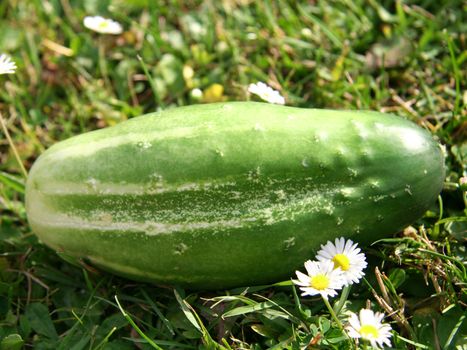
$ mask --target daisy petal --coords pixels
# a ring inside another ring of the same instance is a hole
[[[14,74],[17,68],[16,64],[10,57],[5,54],[1,54],[0,57],[0,75],[7,74]]]
[[[323,261],[328,260],[333,262],[335,268],[340,267],[343,271],[345,279],[345,285],[356,283],[364,276],[363,270],[366,268],[367,264],[365,256],[352,240],[346,240],[342,237],[335,239],[334,243],[328,241],[325,245],[321,245],[321,250],[318,251],[317,256],[317,261]]]
[[[350,338],[360,338],[370,342],[372,347],[383,347],[384,345],[391,346],[390,337],[392,336],[390,325],[382,323],[383,314],[379,313],[375,313],[371,310],[367,309],[361,309],[358,316],[354,313],[350,313],[348,320],[348,324],[345,328]]]
[[[123,31],[121,24],[113,20],[104,18],[100,16],[88,16],[84,18],[83,23],[85,27],[98,33],[105,34],[112,34],[117,35],[122,33]]]
[[[332,297],[337,294],[337,290],[341,289],[344,283],[343,272],[339,269],[334,269],[334,265],[330,260],[322,261],[311,261],[309,260],[305,262],[305,267],[307,271],[307,276],[299,271],[295,271],[299,280],[291,280],[303,291],[302,295],[320,295],[324,298]]]
[[[279,92],[273,89],[264,83],[263,82],[259,82],[255,84],[250,84],[248,87],[248,91],[258,96],[262,99],[270,103],[278,104],[283,105],[285,104],[285,100],[283,96],[281,96]]]

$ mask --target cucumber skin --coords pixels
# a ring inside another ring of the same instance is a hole
[[[197,289],[216,289],[269,283],[288,278],[327,241],[342,236],[367,244],[395,232],[419,218],[436,199],[444,180],[444,158],[439,146],[426,131],[411,122],[395,116],[373,112],[304,109],[251,102],[233,102],[183,107],[138,117],[113,127],[83,134],[58,143],[45,152],[31,169],[26,188],[26,208],[31,227],[43,242],[68,257],[84,259],[105,270],[134,279]]]

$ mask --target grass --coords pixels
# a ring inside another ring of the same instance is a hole
[[[466,188],[459,180],[466,175],[466,42],[465,5],[460,1],[315,1],[311,2],[275,1],[133,1],[13,0],[0,3],[0,51],[11,54],[18,66],[16,75],[0,76],[0,110],[4,124],[0,146],[0,349],[36,348],[41,349],[273,349],[352,348],[319,298],[301,298],[290,282],[218,292],[192,292],[137,283],[97,271],[91,267],[79,268],[62,261],[54,252],[39,243],[27,224],[24,203],[24,173],[43,150],[60,140],[87,131],[108,126],[150,111],[195,103],[255,98],[247,93],[248,84],[262,80],[281,92],[291,106],[348,109],[372,109],[402,115],[430,131],[446,148],[447,176],[439,201],[414,225],[365,249],[370,264],[365,281],[352,289],[342,309],[355,311],[368,304],[385,313],[393,329],[392,345],[398,349],[466,349],[467,276],[466,271]],[[126,32],[118,36],[100,36],[82,27],[82,17],[98,13],[122,22]],[[201,99],[191,92],[195,87],[204,91]]]

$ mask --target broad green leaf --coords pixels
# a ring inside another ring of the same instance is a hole
[[[12,175],[8,173],[1,171],[0,172],[0,183],[1,183],[15,191],[19,192],[24,194],[25,190],[25,184],[23,179],[17,176]]]
[[[437,323],[437,332],[439,340],[442,345],[442,348],[447,350],[451,349],[455,349],[457,345],[462,345],[462,341],[465,344],[467,333],[467,313],[458,306],[454,306],[456,307],[449,308],[446,312],[442,314]]]
[[[187,302],[181,298],[180,294],[174,288],[174,293],[177,300],[185,316],[194,327],[202,334],[203,332],[199,324],[198,323],[196,318],[194,314],[190,309]]]
[[[0,350],[19,350],[23,347],[24,341],[19,334],[11,334],[7,336],[0,342]]]
[[[29,322],[30,327],[37,333],[41,335],[45,336],[51,339],[58,339],[57,331],[54,326],[50,317],[48,308],[44,304],[38,303],[32,303],[27,306],[25,314]]]
[[[235,308],[223,314],[223,317],[228,318],[226,317],[231,317],[246,314],[253,312],[260,312],[268,308],[274,307],[274,303],[266,301],[267,302],[262,302],[251,305],[243,306]]]
[[[405,282],[406,276],[405,270],[398,268],[396,268],[391,270],[388,277],[395,289],[396,288],[397,288]]]

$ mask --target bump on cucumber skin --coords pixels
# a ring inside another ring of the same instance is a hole
[[[367,244],[396,231],[421,216],[438,195],[444,179],[444,160],[437,144],[429,134],[412,123],[397,117],[375,112],[313,110],[246,102],[190,106],[139,117],[111,128],[83,134],[57,144],[44,153],[33,167],[28,180],[26,195],[27,212],[33,230],[46,244],[69,255],[86,258],[98,266],[127,277],[202,289],[212,289],[267,283],[290,277],[325,242],[342,235]]]

